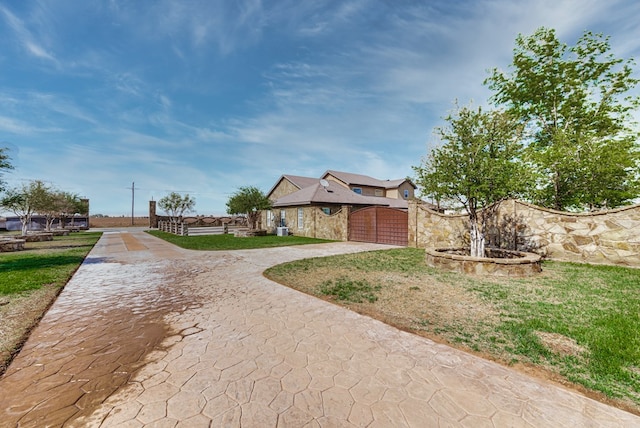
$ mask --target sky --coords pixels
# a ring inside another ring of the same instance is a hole
[[[8,147],[14,169],[1,177],[13,188],[35,179],[90,199],[91,213],[115,216],[148,215],[148,200],[157,200],[173,191],[195,197],[197,215],[225,215],[227,199],[242,186],[255,186],[267,193],[282,174],[319,177],[327,170],[347,171],[383,179],[409,178],[436,141],[433,132],[455,103],[485,105],[491,93],[482,83],[493,68],[508,70],[517,34],[529,35],[542,26],[555,29],[560,40],[572,45],[585,30],[609,35],[613,54],[620,58],[640,58],[640,3],[635,0],[335,0],[91,0],[0,0],[0,147]]]

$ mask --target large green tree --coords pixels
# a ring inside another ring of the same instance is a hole
[[[446,118],[448,125],[434,130],[444,144],[432,149],[427,158],[418,166],[413,167],[416,174],[416,182],[420,187],[423,195],[432,197],[437,200],[450,200],[463,206],[469,216],[469,230],[472,256],[484,257],[485,238],[484,234],[488,215],[483,209],[506,198],[520,196],[530,184],[528,169],[522,161],[522,147],[521,140],[522,126],[508,114],[502,111],[484,111],[480,108],[463,107],[457,109]]]
[[[186,213],[192,211],[196,203],[195,198],[191,198],[189,194],[183,196],[175,192],[171,192],[170,194],[162,198],[158,202],[158,206],[167,213],[172,221],[182,217]]]
[[[632,74],[633,61],[616,58],[611,54],[608,37],[586,31],[573,47],[559,41],[553,29],[540,28],[531,36],[518,35],[514,50],[513,61],[508,71],[494,70],[484,83],[495,92],[492,99],[499,106],[503,106],[527,126],[527,158],[539,173],[538,180],[530,197],[534,202],[556,209],[590,209],[619,206],[639,195],[638,177],[640,153],[638,149],[638,133],[631,114],[639,106],[639,97],[630,96],[629,91],[639,82]]]
[[[262,210],[267,210],[271,208],[272,204],[271,200],[259,189],[253,186],[247,186],[243,187],[240,187],[229,199],[226,204],[228,214],[246,214],[250,229],[256,229],[257,221]]]

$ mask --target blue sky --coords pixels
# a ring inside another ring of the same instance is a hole
[[[635,0],[468,0],[456,1],[350,0],[334,1],[312,0],[166,0],[74,0],[22,1],[0,0],[0,146],[9,146],[15,170],[3,176],[11,187],[35,179],[91,199],[91,213],[131,215],[131,184],[135,182],[135,215],[147,215],[148,200],[161,198],[171,191],[185,192],[195,197],[198,214],[224,214],[226,200],[239,186],[254,185],[267,192],[282,173],[317,177],[330,168],[388,179],[408,177],[434,141],[432,131],[452,107],[453,102],[483,104],[490,93],[482,84],[490,67],[506,68],[511,60],[516,34],[530,34],[540,26],[555,28],[560,39],[572,45],[584,29],[609,35],[615,56],[640,58],[640,3]]]

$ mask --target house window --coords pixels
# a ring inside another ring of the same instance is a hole
[[[280,227],[286,227],[286,212],[284,209],[280,211]]]
[[[322,207],[322,209],[323,213],[327,215],[331,215],[331,209],[328,207]]]
[[[271,211],[267,211],[266,213],[266,217],[267,227],[271,227],[272,223],[273,216],[273,212]]]
[[[297,213],[297,217],[298,217],[297,221],[298,229],[302,229],[303,227],[303,208],[298,208]]]
[[[406,200],[409,196],[409,191],[410,190],[406,189],[404,191],[404,197]]]
[[[361,195],[362,193],[362,189],[357,187],[355,187],[351,190],[356,193]]]
[[[375,196],[378,197],[382,197],[383,195],[383,191],[380,189],[376,189],[375,192]]]

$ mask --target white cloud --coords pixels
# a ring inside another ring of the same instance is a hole
[[[24,22],[16,16],[7,8],[1,5],[0,6],[0,13],[5,16],[5,20],[11,28],[20,45],[30,54],[41,59],[45,59],[57,64],[57,61],[53,54],[47,51],[28,29]]]

